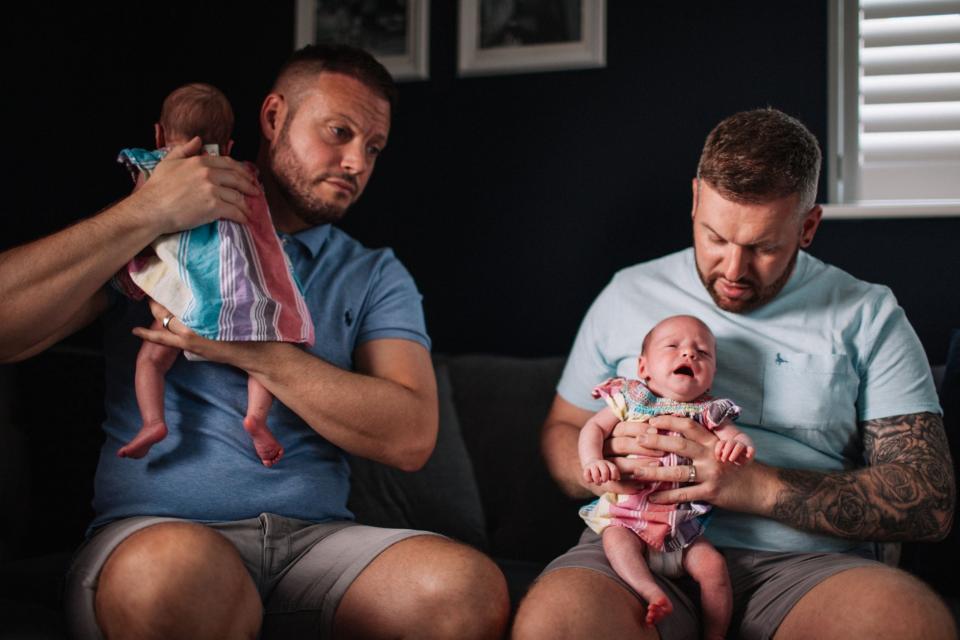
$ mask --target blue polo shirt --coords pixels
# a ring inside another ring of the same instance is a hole
[[[166,376],[165,409],[169,435],[140,460],[117,458],[116,451],[139,431],[141,420],[134,393],[135,360],[142,341],[131,334],[132,327],[149,325],[152,319],[145,303],[135,303],[116,295],[105,318],[106,398],[105,439],[96,473],[93,528],[121,518],[139,515],[172,516],[210,522],[251,518],[265,512],[312,521],[353,518],[346,506],[349,490],[349,468],[343,451],[320,436],[287,407],[275,399],[267,423],[286,451],[280,463],[269,469],[261,464],[241,423],[247,407],[247,376],[244,371],[222,364],[188,361],[181,355]],[[352,371],[355,348],[366,341],[387,338],[408,339],[430,348],[419,293],[409,273],[389,249],[369,250],[335,226],[323,225],[292,235],[280,235],[315,323],[316,343],[308,351],[337,367]]]

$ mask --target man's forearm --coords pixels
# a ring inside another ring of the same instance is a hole
[[[67,331],[78,328],[74,317],[91,309],[91,299],[115,272],[152,239],[150,227],[142,223],[134,210],[135,206],[125,200],[95,216],[52,235],[0,254],[0,299],[4,300],[6,318],[0,332],[0,360],[16,359],[21,354],[34,352],[37,346],[45,343]]]
[[[400,381],[343,370],[289,344],[270,343],[254,345],[233,343],[232,347],[241,353],[233,363],[250,372],[275,396],[327,440],[353,454],[372,459],[405,470],[416,470],[426,462],[435,445],[438,423],[436,394],[428,352],[421,348],[427,361],[418,365],[422,372],[406,386]]]
[[[551,422],[544,425],[541,436],[542,448],[549,471],[564,493],[573,498],[585,498],[593,496],[580,482],[581,474],[581,468],[578,452],[579,428],[574,425],[561,422]]]
[[[789,469],[778,469],[779,488],[771,516],[795,527],[851,539],[884,541],[941,540],[949,531],[955,504],[956,490],[949,450],[940,417],[928,412],[867,421],[862,425],[864,441],[870,467],[851,472],[828,473]]]

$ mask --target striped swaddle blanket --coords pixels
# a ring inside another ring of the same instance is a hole
[[[132,260],[114,279],[114,286],[130,297],[138,299],[145,294],[165,307],[198,335],[209,339],[233,341],[280,341],[313,345],[314,327],[300,288],[273,224],[265,199],[262,195],[245,198],[251,214],[248,224],[219,220],[189,230],[160,237],[143,253]],[[165,150],[124,149],[118,159],[136,176],[141,173],[147,178],[165,154]]]

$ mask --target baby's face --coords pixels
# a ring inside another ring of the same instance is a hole
[[[714,336],[704,325],[692,318],[682,317],[666,320],[656,327],[651,335],[646,349],[639,362],[639,377],[647,382],[647,386],[656,394],[676,401],[689,402],[706,393],[711,386],[716,370],[716,344]]]

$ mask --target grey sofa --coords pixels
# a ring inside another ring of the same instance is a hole
[[[495,558],[507,577],[514,605],[545,564],[575,542],[582,528],[576,512],[581,503],[563,496],[548,475],[539,450],[539,427],[547,411],[563,364],[563,358],[519,358],[490,355],[434,356],[440,394],[441,428],[436,451],[422,471],[407,474],[364,460],[353,460],[354,480],[350,503],[359,520],[373,524],[435,530],[476,546]],[[64,572],[91,516],[92,477],[101,440],[103,384],[101,356],[95,350],[57,347],[33,359],[0,369],[0,533],[0,638],[64,638],[59,600]],[[957,566],[959,540],[955,531],[949,540],[939,544],[906,545],[903,556],[905,567],[931,582],[957,608],[958,589],[947,569]],[[938,367],[946,416],[956,434],[960,412],[960,332],[953,341],[953,367]]]

